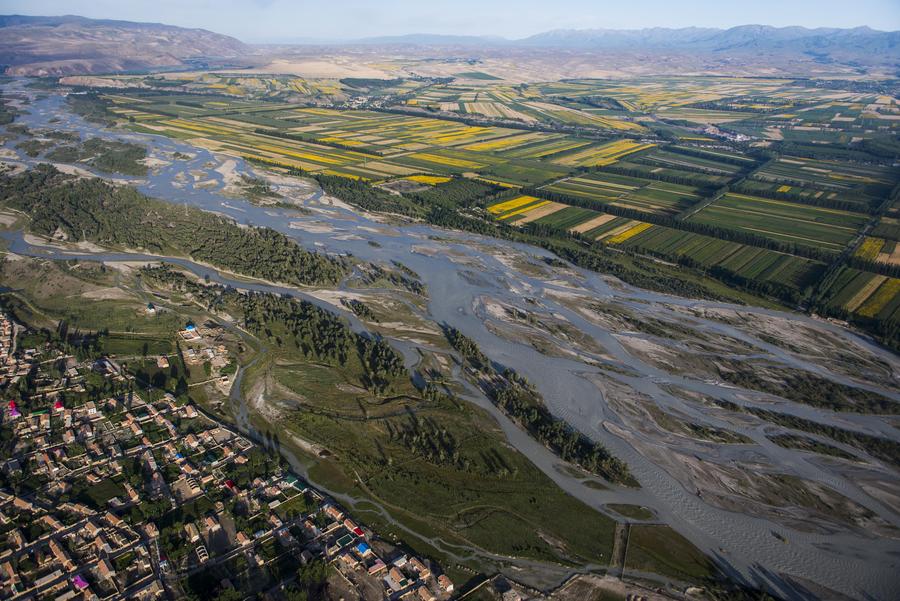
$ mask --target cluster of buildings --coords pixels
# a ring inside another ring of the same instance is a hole
[[[344,577],[359,590],[375,590],[385,598],[406,601],[436,601],[449,598],[454,591],[454,583],[444,574],[434,574],[429,566],[418,557],[411,556],[381,541],[374,540],[358,525],[337,506],[326,503],[321,510],[327,520],[321,529],[308,520],[303,524],[307,531],[325,542],[325,554],[338,568]]]
[[[183,355],[185,363],[189,366],[194,366],[208,364],[210,380],[226,393],[231,383],[231,373],[225,373],[225,368],[231,363],[226,345],[222,343],[223,331],[220,326],[213,324],[199,326],[189,322],[178,334],[184,345]],[[160,356],[158,360],[158,367],[162,369],[170,367],[167,356]]]
[[[30,372],[36,350],[30,349],[16,354],[16,339],[19,327],[7,315],[0,312],[0,387],[13,384]]]
[[[188,403],[179,402],[171,393],[143,396],[132,391],[97,398],[97,376],[109,381],[108,391],[133,376],[108,356],[76,361],[49,343],[28,353],[30,392],[0,405],[0,443],[7,448],[0,461],[0,599],[45,599],[150,600],[186,596],[191,575],[206,571],[217,576],[220,587],[240,587],[241,592],[280,600],[276,577],[286,564],[300,566],[314,560],[330,562],[362,599],[444,600],[453,595],[453,583],[420,559],[406,555],[354,521],[341,508],[285,470],[278,459]],[[4,316],[4,356],[22,363],[27,353],[14,349],[16,326]],[[201,343],[207,336],[180,333],[186,343]],[[261,582],[257,591],[246,587]]]

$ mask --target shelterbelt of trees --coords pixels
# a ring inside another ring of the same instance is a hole
[[[98,179],[74,179],[47,165],[41,165],[14,176],[0,176],[0,203],[23,212],[31,217],[30,228],[34,233],[47,236],[63,236],[69,240],[86,240],[111,246],[145,250],[155,254],[186,256],[238,274],[295,285],[334,284],[348,272],[351,260],[331,257],[305,250],[287,236],[267,228],[242,228],[226,218],[193,208],[177,209],[168,203],[149,198],[129,187],[116,187]]]

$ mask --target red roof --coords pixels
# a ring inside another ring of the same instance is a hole
[[[234,483],[231,479],[227,479],[225,482],[225,485],[229,488],[231,489],[234,488],[235,484]]]
[[[362,529],[358,527],[355,527],[353,531],[355,535],[360,536],[364,536],[364,533]]]
[[[54,408],[57,409],[63,408],[63,404],[61,400],[57,400],[54,404]]]

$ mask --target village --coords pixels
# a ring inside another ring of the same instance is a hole
[[[0,597],[6,599],[105,599],[246,598],[250,590],[260,599],[289,599],[299,570],[318,564],[343,599],[440,601],[452,597],[455,585],[436,566],[383,540],[327,497],[289,472],[277,456],[217,421],[192,403],[158,390],[145,391],[125,367],[109,356],[76,357],[51,340],[26,350],[16,345],[25,329],[4,314],[0,315],[0,389],[4,394],[0,434]],[[219,373],[229,362],[226,350],[191,324],[177,334],[189,345],[189,355],[216,362],[215,379],[230,381]],[[160,368],[168,360],[163,355],[157,359]]]

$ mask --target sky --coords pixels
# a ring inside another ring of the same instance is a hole
[[[852,27],[865,25],[882,30],[900,30],[900,0],[631,0],[627,2],[600,0],[243,0],[0,0],[0,14],[53,15],[75,14],[88,17],[164,23],[185,27],[198,27],[230,35],[249,43],[282,42],[304,39],[335,40],[414,33],[489,35],[518,38],[553,29],[676,27],[728,27],[746,24],[760,24],[777,26],[800,25],[808,27]]]

